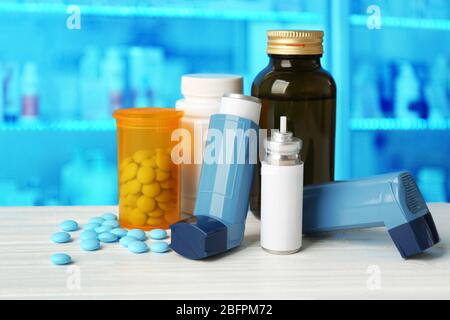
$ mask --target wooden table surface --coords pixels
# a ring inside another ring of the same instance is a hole
[[[450,204],[431,204],[430,208],[441,237],[441,242],[423,254],[406,261],[401,258],[387,232],[384,228],[339,232],[304,239],[303,249],[299,253],[285,256],[270,255],[259,247],[259,222],[249,213],[245,239],[241,247],[221,256],[205,261],[190,261],[172,252],[164,254],[147,253],[140,255],[132,254],[118,244],[105,244],[99,252],[82,252],[78,244],[79,231],[73,233],[74,242],[66,244],[55,244],[50,241],[51,234],[58,230],[58,223],[65,219],[75,219],[83,225],[90,217],[106,212],[116,212],[117,207],[20,207],[0,208],[0,299],[90,299],[94,298],[113,299],[320,299],[328,298],[387,299],[403,298],[410,299],[450,299]],[[54,266],[48,258],[55,252],[66,252],[72,256],[74,263],[67,266]]]

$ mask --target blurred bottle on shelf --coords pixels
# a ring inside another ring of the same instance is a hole
[[[14,122],[18,120],[20,115],[20,98],[19,81],[20,77],[19,70],[19,65],[16,63],[5,63],[3,67],[3,71],[0,80],[1,90],[2,92],[3,118],[5,122]]]
[[[438,119],[450,118],[450,103],[447,90],[449,74],[449,69],[447,59],[442,54],[435,59],[430,67],[429,80],[425,87],[425,95],[427,103],[429,107],[429,119]]]
[[[109,119],[111,115],[109,109],[109,105],[106,85],[100,77],[100,52],[98,48],[94,47],[88,47],[84,52],[80,61],[78,75],[80,99],[80,115],[83,120],[100,120]]]
[[[39,81],[38,68],[35,62],[28,62],[24,64],[23,69],[21,75],[21,103],[22,107],[21,114],[21,120],[28,121],[33,120],[37,120],[39,116],[39,94],[38,89]]]
[[[92,150],[85,152],[77,151],[73,159],[62,167],[60,179],[60,198],[62,203],[74,205],[83,205],[116,204],[117,194],[117,179],[115,166],[107,161],[103,152],[99,150]]]
[[[0,194],[2,195],[0,198],[0,206],[33,206],[38,204],[41,192],[41,190],[38,190],[31,185],[26,185],[21,187],[17,182],[11,179],[2,179],[0,182]]]
[[[4,120],[4,100],[3,96],[4,92],[3,88],[4,78],[5,77],[4,72],[4,67],[0,62],[0,122],[1,124]]]
[[[446,187],[446,173],[444,168],[438,167],[423,167],[419,169],[417,176],[417,182],[422,193],[427,202],[444,202],[447,200]]]
[[[131,47],[128,51],[128,78],[130,102],[130,107],[164,106],[164,98],[162,94],[163,86],[160,84],[163,84],[167,78],[163,80],[164,75],[163,72],[165,66],[164,53],[161,48],[153,47]]]
[[[177,58],[171,58],[167,63],[164,69],[164,75],[167,80],[172,85],[160,88],[160,92],[162,93],[165,104],[161,104],[166,106],[171,107],[176,105],[176,101],[181,98],[179,90],[181,86],[181,81],[182,75],[187,74],[189,70],[188,66],[185,59]]]
[[[53,92],[54,97],[53,101],[57,104],[52,108],[57,109],[56,119],[60,120],[71,120],[78,119],[80,115],[79,110],[80,106],[79,105],[80,99],[79,101],[78,79],[75,73],[65,73],[61,72],[55,76],[55,88],[57,88],[57,92]]]
[[[86,167],[81,150],[76,150],[71,158],[67,163],[62,166],[60,177],[60,189],[59,196],[61,203],[68,205],[74,204],[74,198],[83,187],[83,176],[86,172],[85,166]]]
[[[114,47],[108,48],[102,61],[100,67],[100,73],[102,81],[106,84],[108,98],[109,104],[109,117],[110,119],[113,111],[123,107],[124,98],[125,80],[125,65],[123,60],[119,49]]]
[[[419,81],[416,75],[413,67],[411,63],[407,62],[402,62],[399,67],[399,73],[395,81],[395,91],[394,112],[396,118],[405,119],[416,119],[420,117],[417,112],[411,110],[411,105],[418,101],[420,98],[420,86]]]
[[[353,118],[379,118],[383,117],[380,103],[381,101],[377,84],[377,73],[374,64],[365,62],[358,66],[353,76],[353,94],[351,95],[352,115]]]
[[[103,152],[99,150],[93,150],[86,153],[86,171],[83,177],[82,189],[77,191],[79,197],[74,204],[89,205],[100,205],[117,204],[117,193],[118,186],[116,172],[116,167],[107,161]]]

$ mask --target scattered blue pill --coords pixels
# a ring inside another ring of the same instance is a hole
[[[64,231],[74,231],[78,230],[78,223],[76,221],[72,220],[66,220],[62,222],[61,222],[59,226]]]
[[[100,217],[94,217],[88,220],[90,221],[87,222],[91,223],[95,223],[102,224],[105,220],[104,218]]]
[[[126,236],[128,232],[128,231],[122,228],[115,228],[110,231],[110,232],[116,235],[121,238]]]
[[[93,230],[84,230],[80,235],[80,239],[83,240],[93,239],[97,240],[98,234]]]
[[[128,247],[129,244],[135,241],[139,241],[136,238],[128,236],[125,236],[121,238],[119,242],[120,242],[120,244],[124,247]]]
[[[156,242],[151,245],[150,249],[152,252],[159,253],[163,253],[169,251],[169,246],[166,242],[162,242],[162,241],[160,242]]]
[[[100,233],[108,232],[112,230],[113,228],[109,226],[102,226],[104,225],[100,226],[94,229],[95,232]]]
[[[100,242],[96,239],[87,239],[82,241],[81,240],[80,246],[83,250],[88,251],[94,251],[100,249]]]
[[[127,236],[130,236],[142,241],[146,239],[146,235],[144,231],[139,229],[133,229],[129,231],[128,230]]]
[[[53,242],[58,243],[65,243],[71,241],[71,236],[69,233],[65,232],[57,232],[53,234],[51,239],[52,239]]]
[[[167,236],[167,232],[165,230],[161,229],[153,229],[147,234],[149,235],[151,239],[156,240],[161,240],[166,238]]]
[[[88,224],[84,225],[83,229],[86,230],[92,230],[102,225],[99,223],[86,223]]]
[[[141,241],[132,241],[128,246],[128,250],[134,253],[144,253],[148,251],[149,249],[146,243]]]
[[[105,233],[100,233],[98,236],[98,238],[101,242],[110,243],[118,241],[118,236],[109,232],[103,232]]]
[[[111,213],[106,213],[101,216],[101,217],[106,220],[117,220],[117,216],[115,214]]]
[[[65,265],[71,263],[72,261],[71,257],[69,255],[62,253],[55,253],[57,254],[53,254],[50,258],[52,263],[56,265]]]
[[[118,221],[114,220],[105,220],[107,221],[103,222],[102,226],[108,226],[114,228],[120,227],[119,226],[119,225]]]

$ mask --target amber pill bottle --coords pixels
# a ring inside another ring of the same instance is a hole
[[[270,59],[268,64],[256,77],[252,85],[252,95],[262,100],[262,107],[260,125],[261,129],[267,129],[270,136],[270,129],[278,129],[279,120],[281,116],[287,116],[287,126],[292,130],[294,135],[303,141],[302,160],[304,164],[304,186],[328,182],[334,179],[335,132],[336,124],[336,87],[334,79],[321,65],[321,60],[323,53],[323,41],[324,33],[320,31],[280,30],[267,31],[268,42],[267,53]],[[255,175],[250,205],[253,213],[259,217],[260,213],[260,187],[261,179],[259,165]]]

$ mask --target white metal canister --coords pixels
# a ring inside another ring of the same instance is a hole
[[[300,250],[302,243],[302,218],[303,196],[303,182],[304,168],[299,155],[302,145],[302,141],[293,136],[292,132],[286,132],[286,117],[280,117],[280,130],[275,129],[271,131],[271,137],[266,139],[265,144],[266,155],[265,159],[262,163],[261,175],[261,246],[265,251],[276,254],[289,254],[294,253]]]

